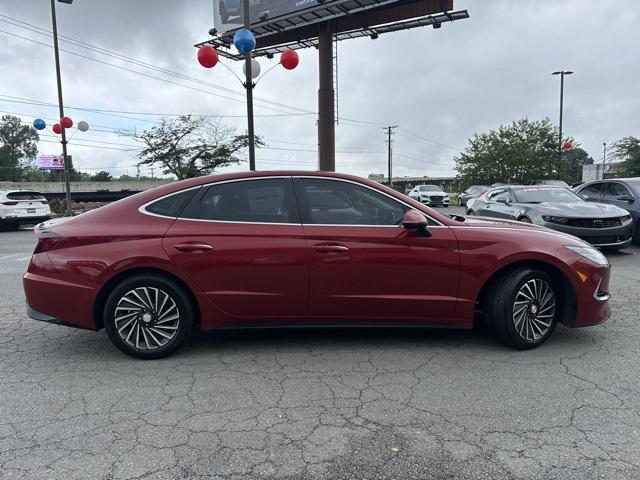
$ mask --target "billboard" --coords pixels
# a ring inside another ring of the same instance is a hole
[[[36,160],[36,164],[39,170],[64,170],[64,161],[62,155],[38,155]]]
[[[262,20],[271,19],[290,13],[317,5],[317,0],[249,0],[250,10],[250,23],[253,24]],[[242,27],[244,23],[244,10],[243,8],[244,0],[213,0],[214,16],[214,26],[218,31],[219,34]]]

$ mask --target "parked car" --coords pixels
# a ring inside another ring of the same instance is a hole
[[[417,201],[426,205],[433,206],[439,205],[444,207],[448,207],[450,201],[449,196],[446,192],[443,191],[441,187],[434,185],[420,185],[413,188],[409,193],[409,197]]]
[[[51,218],[51,211],[48,202],[42,194],[36,191],[30,190],[7,190],[5,191],[0,191],[0,228],[9,229],[16,229],[23,224],[36,224]]]
[[[481,195],[492,188],[488,186],[478,185],[473,185],[466,189],[459,197],[459,206],[466,206],[470,198],[476,198]]]
[[[573,189],[580,197],[589,202],[593,202],[604,203],[617,206],[630,212],[633,219],[633,242],[640,245],[640,177],[635,178],[631,178],[609,179],[585,183],[577,186]]]
[[[125,353],[146,359],[166,356],[186,340],[195,328],[201,330],[295,325],[384,326],[409,325],[472,328],[476,309],[482,310],[491,331],[499,340],[517,349],[535,348],[546,340],[559,322],[571,327],[595,325],[609,318],[609,263],[601,253],[579,239],[533,225],[498,220],[451,218],[386,186],[353,176],[326,172],[248,172],[195,178],[158,187],[69,219],[56,219],[40,224],[35,230],[38,242],[23,280],[28,314],[32,319],[96,330],[104,327],[113,343]]]
[[[569,186],[566,182],[562,180],[546,179],[538,179],[534,180],[530,180],[524,183],[526,185],[543,185],[560,186],[565,188],[569,188]]]
[[[539,185],[537,186],[520,186],[500,187],[490,190],[473,202],[469,207],[467,214],[516,220],[543,226],[581,238],[595,246],[612,250],[617,250],[631,243],[632,229],[632,218],[628,211],[613,205],[589,203],[568,189],[561,187]]]

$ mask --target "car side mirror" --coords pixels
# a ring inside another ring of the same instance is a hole
[[[617,196],[617,200],[624,201],[628,202],[630,204],[635,203],[635,199],[632,197],[627,195]]]
[[[403,217],[403,227],[408,230],[416,230],[418,236],[431,237],[431,234],[427,228],[428,224],[427,218],[420,212],[416,210],[408,210]]]

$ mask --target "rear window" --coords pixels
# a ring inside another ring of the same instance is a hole
[[[146,211],[153,214],[170,217],[176,217],[180,214],[187,203],[199,189],[195,188],[165,197],[149,205],[145,209]]]
[[[42,194],[38,192],[28,191],[21,191],[19,192],[12,192],[7,194],[7,199],[17,201],[39,200],[43,200],[46,198]]]

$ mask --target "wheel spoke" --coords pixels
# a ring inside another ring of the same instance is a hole
[[[125,329],[135,321],[135,317],[126,322],[122,327],[121,326],[118,330],[118,331],[122,336],[122,331]]]
[[[512,308],[512,320],[515,330],[524,340],[532,342],[536,341],[544,337],[549,332],[556,314],[554,292],[551,286],[545,279],[539,278],[533,278],[528,280],[521,285],[516,293]]]
[[[143,304],[143,308],[151,309],[150,305],[147,304],[145,299],[135,290],[134,291],[133,289],[131,293]]]

